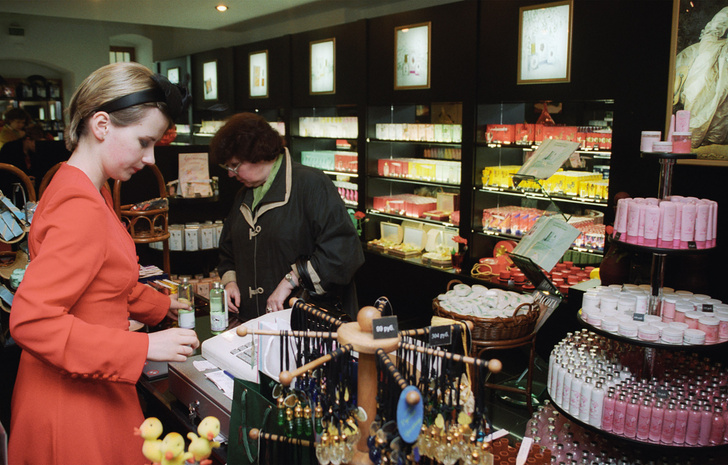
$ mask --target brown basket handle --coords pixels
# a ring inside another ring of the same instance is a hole
[[[457,279],[452,279],[454,280],[449,281],[446,287],[447,291],[451,290],[455,284],[462,284],[462,281],[461,281]]]
[[[28,176],[20,169],[13,165],[5,163],[0,163],[0,170],[4,170],[9,171],[19,177],[23,183],[28,193],[28,201],[35,202],[36,200],[36,192],[32,182]]]
[[[513,317],[517,316],[518,313],[522,307],[527,306],[530,308],[526,314],[527,314],[533,311],[533,307],[534,308],[532,303],[524,302],[515,308],[515,309],[512,316]]]
[[[158,183],[159,193],[160,193],[159,198],[166,198],[167,194],[166,185],[163,177],[161,172],[157,166],[152,164],[153,165],[147,165],[153,172],[155,175]],[[122,180],[115,180],[113,191],[114,209],[118,217],[121,218],[121,208],[120,201],[121,203],[120,194]]]

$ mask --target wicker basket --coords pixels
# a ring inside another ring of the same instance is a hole
[[[506,318],[499,317],[495,318],[485,318],[468,315],[463,315],[446,310],[440,305],[439,301],[436,297],[433,301],[433,310],[436,315],[447,318],[464,321],[469,321],[473,323],[472,336],[474,340],[488,341],[517,339],[529,335],[534,329],[540,314],[540,307],[535,303],[532,304],[526,303],[520,305],[516,308],[512,317]],[[457,280],[453,280],[448,283],[447,288],[449,290],[456,284],[462,283]],[[525,309],[528,311],[520,314]]]

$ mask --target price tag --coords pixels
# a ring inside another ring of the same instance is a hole
[[[663,387],[657,387],[655,391],[655,395],[656,397],[661,399],[665,399],[669,397],[669,390],[668,390]]]
[[[398,337],[398,322],[396,316],[388,316],[386,317],[378,318],[372,320],[373,328],[373,339],[385,339]]]
[[[429,344],[433,346],[449,345],[452,341],[452,326],[447,325],[443,326],[430,327]]]
[[[688,241],[688,249],[694,250],[697,249],[697,245],[695,241]]]
[[[644,321],[645,319],[645,314],[643,313],[639,313],[635,312],[633,315],[633,321]]]
[[[616,232],[614,238],[616,240],[620,240],[621,232]]]
[[[705,313],[711,313],[715,310],[713,308],[713,304],[702,304],[702,311]]]

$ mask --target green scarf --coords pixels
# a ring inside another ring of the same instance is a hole
[[[273,182],[280,167],[282,163],[282,156],[279,156],[276,160],[271,169],[271,171],[264,184],[260,186],[253,189],[253,199],[252,210],[254,211],[259,203],[263,198],[268,191]]]

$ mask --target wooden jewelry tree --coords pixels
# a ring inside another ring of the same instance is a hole
[[[493,359],[488,361],[450,353],[450,352],[403,343],[401,339],[403,335],[421,335],[427,333],[426,328],[399,332],[395,338],[375,339],[373,333],[373,321],[382,316],[382,311],[389,301],[379,299],[378,307],[370,306],[363,307],[358,313],[357,321],[344,323],[332,317],[324,311],[299,299],[291,299],[291,307],[304,311],[319,319],[337,327],[336,332],[304,331],[276,331],[252,330],[243,326],[238,327],[237,334],[242,337],[250,334],[280,336],[290,335],[300,337],[330,338],[336,339],[340,350],[358,352],[357,404],[366,414],[366,420],[359,420],[358,429],[363,432],[367,432],[377,412],[377,360],[382,359],[401,389],[407,388],[407,383],[392,364],[387,355],[400,347],[439,357],[486,368],[492,373],[498,373],[502,367],[500,361]],[[327,354],[292,371],[281,371],[279,378],[282,385],[289,386],[295,378],[334,359],[334,354]],[[349,463],[356,465],[371,465],[366,435],[362,434],[357,444],[353,459]],[[421,403],[421,397],[415,389],[406,393],[406,402],[411,406]],[[292,443],[291,439],[271,434],[266,434],[266,439]],[[257,439],[260,432],[256,430],[251,430],[251,438]],[[310,445],[309,441],[295,440],[298,445]]]

